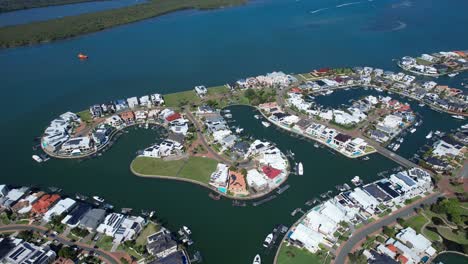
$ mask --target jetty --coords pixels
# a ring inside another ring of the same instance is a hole
[[[253,206],[258,206],[262,204],[272,200],[276,198],[277,196],[275,195],[271,195],[273,196],[270,196],[266,198],[259,201],[253,203]]]

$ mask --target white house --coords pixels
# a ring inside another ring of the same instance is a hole
[[[198,86],[195,86],[195,91],[199,97],[204,97],[207,93],[208,91],[206,87],[202,85]]]

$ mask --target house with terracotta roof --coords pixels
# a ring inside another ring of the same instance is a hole
[[[171,122],[178,119],[182,118],[181,114],[176,112],[177,113],[174,113],[170,115],[165,118],[167,122]]]
[[[246,183],[244,175],[237,171],[233,171],[229,170],[229,184],[228,189],[234,196],[239,195],[248,195],[249,193],[247,189]]]
[[[270,179],[274,179],[279,175],[283,172],[282,171],[278,169],[276,169],[270,166],[263,166],[262,169],[263,173]]]
[[[32,205],[32,207],[31,212],[34,214],[43,214],[47,212],[54,204],[54,203],[60,199],[60,197],[58,194],[54,194],[50,195],[51,194],[45,194],[36,202]]]
[[[135,116],[133,112],[134,111],[128,111],[120,113],[120,116],[122,120],[126,123],[133,123],[135,120]]]

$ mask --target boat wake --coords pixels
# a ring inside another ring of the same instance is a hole
[[[317,13],[328,9],[330,8],[320,8],[322,9],[313,10],[315,11],[310,11],[311,14]]]
[[[397,22],[399,25],[391,29],[391,31],[397,31],[405,29],[407,26],[407,24],[401,21],[397,21]]]
[[[361,1],[357,2],[353,2],[341,4],[336,6],[338,8],[344,7],[347,6],[354,5],[362,3]]]

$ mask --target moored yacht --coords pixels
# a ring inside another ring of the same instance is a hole
[[[273,234],[271,233],[269,234],[268,234],[264,241],[263,246],[265,247],[269,247],[271,244],[273,240]]]
[[[414,128],[410,130],[410,133],[412,133],[416,132],[416,128]]]
[[[43,162],[43,159],[37,155],[32,155],[32,159],[39,163]]]
[[[262,121],[262,125],[265,127],[270,127],[271,124],[270,123],[266,121]]]
[[[462,125],[461,128],[464,129],[468,129],[468,124],[464,124],[466,125]]]
[[[98,202],[103,203],[105,200],[102,198],[98,196],[93,196],[93,199]]]
[[[184,226],[182,227],[184,232],[188,235],[191,235],[192,233],[190,229],[186,226]]]
[[[351,181],[355,186],[358,186],[362,184],[362,181],[359,176],[355,176]]]
[[[257,254],[254,259],[253,264],[261,264],[261,258],[259,254]]]
[[[430,131],[429,134],[426,135],[426,139],[431,139],[433,134],[433,131]]]
[[[466,119],[462,116],[460,115],[452,115],[453,118],[462,120]]]
[[[303,166],[302,162],[299,162],[298,167],[297,165],[298,175],[303,175]]]

